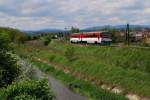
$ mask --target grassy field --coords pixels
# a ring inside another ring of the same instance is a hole
[[[30,60],[31,63],[36,66],[41,70],[44,72],[48,73],[46,74],[51,74],[53,76],[57,79],[61,81],[65,84],[71,89],[74,91],[86,96],[90,99],[88,100],[127,100],[126,98],[121,95],[116,95],[118,94],[112,93],[110,92],[97,87],[86,81],[84,81],[78,78],[71,75],[72,74],[67,74],[65,73],[61,70],[57,70],[52,66],[49,65],[36,60],[32,60],[34,59]]]
[[[149,49],[130,48],[128,47],[112,47],[102,46],[104,47],[98,46],[88,46],[72,45],[62,42],[58,41],[54,41],[47,47],[41,46],[35,43],[27,43],[29,44],[23,46],[17,47],[17,53],[23,56],[27,56],[26,55],[34,57],[38,57],[44,60],[57,63],[63,65],[62,69],[69,68],[72,72],[73,73],[79,73],[80,75],[89,79],[89,82],[94,82],[95,84],[98,82],[108,84],[108,85],[120,87],[124,89],[124,93],[129,93],[127,92],[135,93],[141,96],[144,96],[149,97],[150,95],[150,77],[149,79],[150,73],[149,74],[150,66],[150,53]]]

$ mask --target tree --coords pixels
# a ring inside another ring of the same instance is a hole
[[[80,31],[80,29],[72,26],[70,32],[73,33],[79,33]]]
[[[103,29],[101,30],[106,31],[111,34],[112,42],[114,42],[114,43],[118,41],[120,37],[119,32],[117,29],[113,28],[112,28],[109,26],[108,26]]]
[[[14,41],[14,42],[19,43],[23,43],[28,39],[27,35],[23,34],[24,33],[19,33],[16,37]]]
[[[114,42],[115,43],[116,41],[117,43],[120,37],[119,32],[119,31],[114,28],[112,30],[111,28],[108,32],[111,34],[112,42]]]

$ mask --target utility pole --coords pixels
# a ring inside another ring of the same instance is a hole
[[[71,29],[66,27],[65,28],[65,39],[68,40],[70,34],[69,30]]]
[[[126,31],[126,42],[128,46],[130,42],[130,28],[129,24],[127,24]]]

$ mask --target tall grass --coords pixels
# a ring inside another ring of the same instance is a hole
[[[38,67],[43,71],[48,73],[52,75],[56,78],[60,80],[68,86],[69,88],[74,90],[75,91],[87,96],[93,100],[127,100],[126,98],[121,95],[116,95],[118,94],[112,93],[110,92],[99,88],[95,86],[88,82],[86,82],[75,77],[69,74],[65,74],[62,70],[58,70],[54,69],[55,68],[47,64],[45,64],[43,63],[32,59],[31,62]]]
[[[142,96],[150,96],[150,75],[149,71],[150,67],[150,60],[149,62],[150,56],[150,49],[129,48],[129,47],[120,48],[116,47],[96,46],[89,46],[71,45],[63,43],[56,41],[57,42],[53,42],[49,45],[49,49],[40,49],[40,51],[36,53],[35,50],[40,48],[38,47],[26,46],[23,48],[21,47],[17,49],[19,53],[20,52],[22,51],[27,52],[28,55],[36,56],[42,59],[48,60],[62,65],[67,68],[69,68],[74,72],[80,73],[84,76],[88,78],[92,77],[95,79],[90,82],[96,82],[96,80],[100,80],[106,82],[104,83],[110,84],[115,86],[119,86],[125,89],[125,92],[129,92],[136,93]],[[68,47],[69,48],[71,47],[75,48],[74,49],[74,53],[77,57],[76,61],[71,62],[67,60],[67,59],[64,55]]]
[[[59,42],[52,42],[54,43],[49,46],[52,47],[60,51],[60,52],[64,51],[63,52],[67,51],[65,50],[70,47],[70,48],[73,47],[75,48],[76,55],[80,56],[80,58],[86,58],[86,60],[91,58],[92,57],[91,61],[93,61],[93,63],[102,63],[108,65],[117,66],[115,67],[120,67],[128,69],[133,69],[142,71],[149,72],[150,66],[150,49],[142,49],[138,48],[122,47],[123,48],[115,47],[108,47],[102,46],[104,47],[98,46],[87,46],[69,45],[63,44]]]

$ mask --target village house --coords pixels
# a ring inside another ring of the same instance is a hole
[[[150,43],[150,29],[143,29],[142,31],[134,32],[131,33],[131,37],[132,41],[136,42],[141,41],[145,41],[146,43]]]
[[[143,37],[147,43],[150,43],[150,29],[145,29],[143,32]]]

